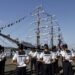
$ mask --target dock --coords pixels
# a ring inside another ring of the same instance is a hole
[[[8,58],[6,62],[5,69],[5,75],[14,75],[16,69],[16,65],[11,63],[11,58]],[[29,74],[31,73],[29,64],[27,67],[27,75],[36,75],[35,72],[33,74]],[[75,62],[71,64],[73,65],[73,67],[74,75],[75,75]],[[64,75],[62,74],[63,72],[63,70],[61,68],[60,73],[60,75]]]

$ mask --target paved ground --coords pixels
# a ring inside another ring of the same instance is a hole
[[[9,60],[8,58],[6,62],[5,71],[6,75],[10,75],[11,74],[12,75],[14,74],[12,74],[15,69],[16,69],[16,65],[11,63],[13,62],[12,61],[9,57]],[[74,66],[75,66],[75,62],[71,64],[73,65]],[[59,72],[62,73],[64,71],[62,70]],[[31,66],[28,66],[28,70],[30,67]],[[75,67],[72,68],[75,70]],[[31,74],[34,75],[36,74]],[[75,74],[74,73],[74,75],[75,75]],[[10,74],[9,74],[9,73],[10,73]]]
[[[13,62],[12,61],[9,57],[6,62],[5,69],[5,75],[11,75],[9,74],[14,75],[12,73],[15,71],[16,67],[16,65],[11,63]],[[30,68],[30,66],[28,64],[27,69],[31,69]],[[35,75],[34,73],[33,75]],[[29,71],[30,70],[28,70],[28,71]]]

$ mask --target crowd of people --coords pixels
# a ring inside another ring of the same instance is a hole
[[[49,48],[47,44],[45,44],[43,48],[44,49],[40,49],[40,47],[36,48],[32,48],[28,54],[25,54],[24,50],[23,52],[23,47],[21,47],[23,46],[19,47],[19,51],[14,55],[12,60],[14,61],[12,62],[17,62],[17,64],[16,75],[26,75],[26,65],[30,63],[31,69],[31,74],[30,75],[34,74],[33,73],[34,71],[36,75],[60,75],[59,72],[59,67],[62,67],[63,71],[63,75],[74,75],[73,72],[71,62],[73,62],[74,59],[75,61],[75,54],[70,50],[68,48],[67,44],[63,44],[61,47],[61,48],[54,46],[50,49]],[[61,62],[59,62],[60,59]]]
[[[63,70],[63,75],[74,75],[72,68],[72,64],[71,64],[75,59],[75,53],[68,49],[68,45],[67,44],[63,44],[60,48],[58,46],[54,46],[51,48],[49,48],[47,44],[45,44],[42,49],[40,47],[36,48],[30,48],[32,49],[28,52],[30,53],[26,53],[24,49],[23,45],[20,45],[18,49],[18,52],[17,50],[13,56],[12,61],[13,65],[14,63],[17,64],[17,65],[14,75],[27,75],[27,65],[30,65],[30,69],[31,69],[30,75],[34,75],[32,74],[35,73],[35,75],[60,75],[60,68],[64,69]],[[5,60],[5,55],[3,54],[4,56],[1,55],[2,53],[1,51],[0,54],[0,63],[1,61],[3,62],[4,60],[4,64],[2,65],[4,65],[6,60]],[[0,70],[0,75],[4,75],[4,68],[2,71]],[[0,69],[1,69],[1,63],[0,65]]]

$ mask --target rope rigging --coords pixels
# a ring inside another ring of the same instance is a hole
[[[18,23],[19,23],[27,17],[25,16],[15,21],[8,24],[1,27],[0,28],[0,32],[6,28],[8,28]]]

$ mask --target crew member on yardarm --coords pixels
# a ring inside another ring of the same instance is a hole
[[[12,59],[12,62],[17,64],[15,75],[26,75],[26,67],[29,62],[29,56],[27,56],[24,50],[22,49],[24,49],[22,44],[21,44],[18,49],[18,52],[15,53]]]

